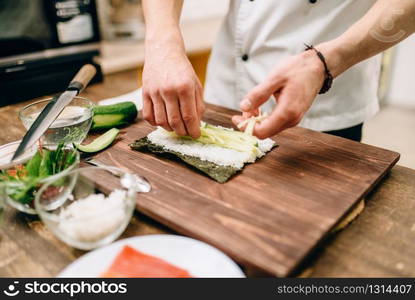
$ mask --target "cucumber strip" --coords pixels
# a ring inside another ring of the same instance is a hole
[[[262,114],[261,111],[260,111],[258,116],[253,116],[239,123],[237,126],[240,129],[246,126],[244,132],[250,135],[253,135],[253,133],[256,123],[260,123],[261,122],[268,117],[268,114],[266,113]]]
[[[219,146],[225,148],[232,149],[237,151],[242,152],[252,153],[256,155],[259,151],[258,146],[258,139],[255,137],[246,133],[222,127],[214,126],[206,123],[202,123],[200,128],[201,132],[200,138],[194,139],[197,142],[205,144],[211,144]],[[189,140],[193,140],[190,136],[181,137],[177,136],[174,132],[170,132],[169,134],[178,138]]]
[[[246,127],[244,132],[250,135],[253,135],[254,128],[257,122],[257,121],[258,120],[250,118],[248,123]]]
[[[100,151],[106,148],[110,145],[111,145],[118,135],[119,131],[117,128],[112,128],[97,138],[89,144],[85,145],[77,145],[77,149],[78,149],[83,152],[90,153],[92,153]]]

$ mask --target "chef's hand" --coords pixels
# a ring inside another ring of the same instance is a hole
[[[254,130],[253,134],[261,139],[270,137],[286,129],[297,125],[310,107],[322,87],[325,78],[323,65],[314,51],[305,51],[303,53],[290,57],[285,61],[274,69],[265,80],[250,91],[239,105],[244,115],[233,116],[232,121],[236,125],[253,115],[257,115],[259,107],[273,95],[277,104],[271,115],[261,122],[256,124]]]
[[[185,54],[184,50],[178,49],[174,45],[172,48],[156,46],[152,48],[146,49],[146,56],[143,74],[143,116],[150,124],[154,126],[158,125],[169,131],[174,131],[181,136],[189,135],[195,138],[200,137],[200,120],[204,111],[204,104],[202,98],[202,86],[191,64]]]

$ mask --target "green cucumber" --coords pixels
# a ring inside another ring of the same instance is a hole
[[[111,105],[96,106],[93,108],[94,112],[93,123],[91,129],[94,130],[100,130],[124,126],[129,124],[133,122],[137,116],[137,110],[136,105],[132,102],[124,102]]]
[[[116,138],[119,132],[119,130],[115,128],[112,128],[97,138],[89,144],[87,145],[77,145],[77,147],[80,151],[88,153],[92,153],[100,151],[108,147]]]

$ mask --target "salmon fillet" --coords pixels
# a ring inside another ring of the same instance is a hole
[[[117,256],[111,265],[101,276],[109,278],[188,278],[192,277],[189,272],[181,268],[175,266],[159,258],[141,252],[129,246],[124,246],[121,252]]]

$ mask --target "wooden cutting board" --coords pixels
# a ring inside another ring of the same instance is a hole
[[[137,152],[130,149],[129,144],[151,132],[154,129],[140,118],[136,123],[125,129],[121,139],[110,148],[95,157],[100,161],[107,164],[123,167],[147,177],[151,182],[153,189],[149,194],[139,194],[137,201],[137,209],[180,233],[202,240],[219,248],[241,264],[253,266],[279,277],[290,275],[299,264],[310,252],[330,231],[379,181],[385,174],[399,159],[399,154],[394,152],[301,128],[290,129],[274,137],[280,146],[255,163],[247,166],[243,171],[224,184],[218,183],[178,161],[174,161],[151,154]],[[231,110],[210,105],[205,115],[205,122],[231,127],[230,119]]]

